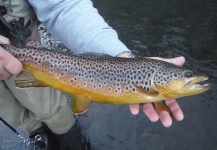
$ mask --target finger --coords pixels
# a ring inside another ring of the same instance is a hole
[[[180,57],[179,57],[168,59],[166,59],[164,60],[175,65],[182,66],[184,64],[185,60],[186,59],[182,56]]]
[[[164,61],[171,63],[175,65],[182,66],[184,64],[185,60],[186,59],[182,56],[179,57],[167,59],[165,59],[158,57],[150,57],[148,58],[155,59],[156,59]]]
[[[165,127],[168,127],[172,125],[172,119],[170,113],[170,111],[168,107],[164,105],[163,106],[159,105],[159,107],[156,102],[154,106],[156,113],[157,111],[158,117],[159,115],[160,120]]]
[[[184,115],[179,105],[175,99],[170,99],[172,100],[166,100],[165,103],[170,110],[174,118],[178,121],[180,121],[184,119]]]
[[[158,121],[159,118],[158,115],[153,106],[152,103],[146,103],[142,105],[143,112],[145,113],[150,120],[150,121],[154,122]]]
[[[4,73],[3,69],[7,71],[8,73],[13,74],[19,74],[21,71],[23,67],[22,66],[21,62],[6,51],[1,47],[0,48],[0,61],[2,62],[2,66],[0,71]]]
[[[163,125],[163,126],[168,127],[170,127],[172,124],[172,119],[169,113],[170,112],[165,111],[162,111],[158,112],[159,117]]]
[[[1,60],[0,63],[0,80],[8,79],[11,78],[12,74],[11,74],[6,70],[5,70],[3,66],[3,62]]]
[[[139,104],[132,104],[128,107],[130,107],[130,110],[133,115],[137,115],[139,112]]]
[[[0,36],[0,44],[10,44],[10,43],[9,39],[1,35]]]

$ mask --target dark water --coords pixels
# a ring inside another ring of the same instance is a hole
[[[164,128],[160,122],[155,123],[151,123],[145,115],[141,112],[136,116],[131,115],[128,105],[110,105],[94,103],[86,113],[78,117],[81,133],[82,131],[82,147],[86,150],[180,150],[217,150],[217,93],[217,60],[217,5],[216,0],[121,0],[93,0],[95,8],[98,8],[99,12],[105,19],[118,33],[121,40],[139,57],[156,56],[167,58],[183,55],[186,59],[186,66],[195,68],[210,75],[211,90],[203,94],[179,99],[178,100],[185,115],[184,121],[178,122],[174,121],[172,126],[169,128]],[[24,149],[24,146],[19,139],[1,126],[1,131],[0,149]],[[15,141],[12,145],[10,141]]]
[[[94,0],[95,7],[99,10],[100,13],[114,29],[116,29],[119,34],[120,39],[131,49],[138,55],[147,56],[173,57],[182,55],[186,57],[188,64],[199,63],[203,69],[205,65],[207,70],[210,69],[210,74],[215,75],[217,48],[217,5],[215,0],[181,0],[183,1],[175,0],[157,0],[153,1],[149,0],[138,0],[134,1],[130,0],[117,1],[113,0]],[[198,65],[193,67],[201,68]]]
[[[183,55],[186,59],[186,66],[195,68],[199,70],[207,73],[211,76],[210,80],[212,88],[204,94],[178,99],[186,118],[180,122],[173,122],[172,128],[164,128],[160,122],[155,123],[151,123],[142,112],[136,116],[131,115],[129,111],[128,105],[110,105],[95,103],[91,107],[87,112],[79,117],[79,121],[83,135],[83,143],[84,149],[99,150],[172,150],[185,150],[189,149],[194,150],[217,150],[217,94],[214,92],[217,91],[217,60],[217,3],[213,0],[154,0],[124,0],[120,1],[114,0],[93,0],[95,6],[110,25],[117,30],[120,39],[138,56],[156,56],[168,58]]]

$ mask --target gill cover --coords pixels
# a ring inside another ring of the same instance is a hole
[[[190,70],[182,67],[176,66],[172,64],[163,64],[157,71],[154,76],[153,82],[155,87],[165,99],[172,98],[178,98],[184,96],[188,96],[201,93],[206,91],[210,88],[209,84],[200,85],[199,83],[203,81],[208,79],[208,75],[200,73],[199,72]]]

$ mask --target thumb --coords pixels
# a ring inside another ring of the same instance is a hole
[[[9,39],[1,35],[0,36],[0,44],[10,44],[10,43]]]

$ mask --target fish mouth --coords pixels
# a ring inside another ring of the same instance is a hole
[[[201,75],[197,77],[192,77],[192,78],[188,80],[184,86],[184,88],[186,88],[191,91],[192,90],[202,90],[202,92],[208,90],[210,88],[210,84],[208,83],[204,83],[210,78],[206,75]]]

